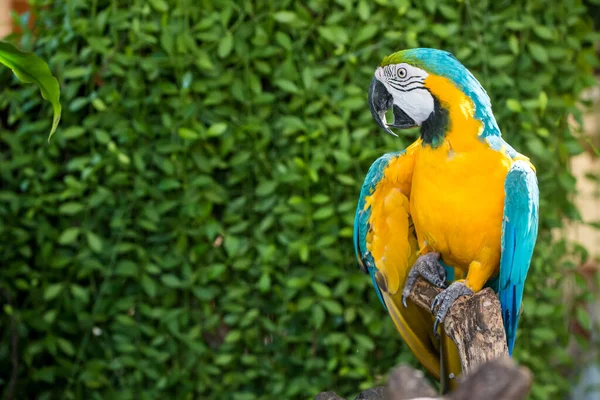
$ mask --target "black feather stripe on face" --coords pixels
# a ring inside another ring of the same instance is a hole
[[[447,109],[443,107],[437,98],[433,95],[434,103],[434,110],[421,126],[421,138],[424,144],[432,146],[434,148],[438,147],[443,141],[449,126],[449,114]]]

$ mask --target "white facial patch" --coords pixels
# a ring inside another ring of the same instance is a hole
[[[421,69],[404,63],[399,64],[393,64],[378,68],[375,73],[375,77],[384,84],[389,93],[391,94],[394,100],[394,104],[398,106],[420,126],[430,115],[434,110],[434,100],[430,92],[425,88],[424,82],[429,73]]]

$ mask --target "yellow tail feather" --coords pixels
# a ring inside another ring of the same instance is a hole
[[[441,339],[443,343],[443,358],[444,365],[442,369],[440,363],[440,344],[433,334],[433,326],[434,318],[429,311],[421,308],[410,302],[405,309],[401,302],[401,291],[394,295],[383,293],[383,297],[391,317],[401,336],[418,360],[435,379],[440,381],[441,370],[443,370],[445,377],[441,381],[443,383],[447,382],[448,389],[453,390],[457,384],[456,379],[447,379],[451,373],[457,378],[461,371],[460,361],[456,346],[452,340],[442,332]]]

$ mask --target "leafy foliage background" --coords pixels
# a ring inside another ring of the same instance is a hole
[[[384,55],[406,47],[435,47],[450,50],[472,70],[489,92],[502,132],[516,149],[531,156],[537,167],[541,191],[542,228],[529,280],[515,358],[535,371],[534,399],[556,398],[568,388],[567,319],[569,311],[562,303],[559,283],[583,251],[551,238],[550,229],[579,215],[568,199],[576,183],[566,168],[568,160],[583,149],[566,124],[568,113],[580,117],[575,105],[582,88],[593,84],[592,69],[598,64],[591,45],[599,38],[588,15],[590,4],[579,1],[366,0],[251,2],[174,0],[61,0],[37,2],[36,35],[26,30],[20,45],[47,60],[62,86],[63,117],[57,135],[47,144],[51,112],[32,85],[23,86],[2,70],[0,150],[0,229],[2,310],[0,318],[0,385],[7,391],[13,365],[12,338],[18,337],[16,389],[17,398],[212,398],[241,400],[309,398],[328,388],[348,397],[383,380],[390,368],[400,361],[414,362],[376,298],[368,278],[356,266],[351,242],[353,215],[359,188],[370,163],[383,153],[406,147],[417,135],[413,130],[397,140],[380,133],[370,116],[365,96],[374,69]]]

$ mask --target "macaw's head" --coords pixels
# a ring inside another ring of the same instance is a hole
[[[491,110],[490,100],[483,88],[474,76],[449,52],[426,48],[419,48],[400,51],[385,58],[375,73],[368,94],[371,113],[378,125],[390,134],[395,135],[391,128],[405,129],[420,126],[423,143],[436,147],[441,143],[453,126],[463,125],[461,129],[465,135],[470,134],[469,129],[474,130],[473,135],[486,136],[501,135]],[[387,123],[385,114],[389,109],[393,109],[394,123]]]

